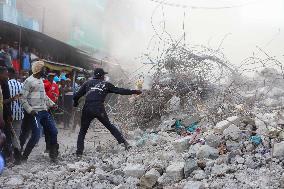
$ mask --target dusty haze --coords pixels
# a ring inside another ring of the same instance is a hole
[[[163,46],[163,42],[156,36],[149,45],[151,39],[156,32],[163,37],[167,36],[163,31],[164,29],[176,40],[180,39],[184,31],[186,34],[185,43],[192,45],[205,45],[215,49],[221,48],[224,53],[233,64],[238,65],[245,58],[249,56],[254,52],[259,53],[256,46],[261,47],[272,56],[277,56],[279,60],[283,61],[284,47],[283,49],[284,39],[283,29],[284,23],[284,0],[260,0],[256,1],[250,0],[245,1],[231,0],[215,0],[214,3],[209,0],[171,0],[163,1],[171,5],[158,6],[159,4],[150,0],[117,0],[113,1],[109,0],[105,13],[98,15],[89,7],[82,6],[78,12],[82,12],[78,19],[87,20],[93,27],[101,32],[104,39],[105,45],[104,51],[120,60],[129,63],[126,65],[136,65],[147,60],[137,58],[147,52],[154,57],[158,47]],[[66,40],[72,20],[68,19],[73,13],[68,4],[68,1],[57,1],[56,8],[52,9],[54,6],[54,0],[49,3],[45,2],[43,6],[50,7],[46,9],[49,23],[44,29],[51,35],[62,40]],[[186,7],[173,7],[171,3],[188,5]],[[99,19],[103,23],[101,27],[95,24]],[[38,1],[36,7],[41,6]],[[226,35],[221,47],[220,44]],[[60,31],[66,31],[64,35]],[[235,8],[224,8],[231,6]],[[42,9],[34,10],[40,12]],[[36,1],[30,1],[31,4]],[[193,6],[198,8],[190,8]]]

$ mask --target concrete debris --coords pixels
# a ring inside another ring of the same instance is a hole
[[[156,169],[151,169],[150,171],[146,172],[146,174],[145,175],[141,177],[140,182],[140,186],[143,188],[151,188],[156,184],[158,180],[161,175],[160,174]]]
[[[138,165],[140,164],[135,165],[129,164],[131,165],[127,165],[124,169],[125,170],[123,170],[126,176],[131,177],[139,178],[142,177],[145,172],[145,167],[142,165]]]
[[[229,166],[225,164],[220,164],[222,165],[215,165],[212,169],[212,175],[215,176],[224,176],[229,169]]]
[[[241,131],[238,126],[231,124],[233,125],[231,125],[223,131],[223,134],[227,140],[230,139],[234,140],[235,141],[239,139],[240,137]]]
[[[284,94],[282,77],[278,78],[276,87],[273,77],[282,76],[280,72],[276,75],[277,69],[267,76],[268,69],[253,80],[240,75],[231,70],[226,60],[215,51],[204,49],[205,55],[185,47],[173,45],[161,61],[161,67],[154,73],[151,87],[140,96],[134,98],[128,103],[121,103],[119,98],[116,105],[115,114],[112,118],[126,127],[121,127],[126,138],[133,146],[129,151],[125,150],[122,145],[118,145],[104,128],[98,132],[96,124],[94,135],[86,137],[84,154],[80,160],[74,156],[77,135],[64,130],[59,130],[60,156],[58,164],[50,164],[46,155],[42,155],[44,150],[44,144],[42,140],[34,150],[28,162],[21,165],[5,169],[0,178],[0,188],[6,189],[15,188],[80,188],[84,189],[93,188],[119,189],[174,188],[195,189],[212,188],[221,189],[240,188],[244,189],[255,188],[269,188],[273,189],[284,188],[284,127],[283,99]],[[175,130],[175,120],[181,120],[181,124],[186,128],[194,126],[198,127],[179,135]],[[223,69],[214,79],[221,78],[222,82],[212,83],[209,76],[218,72],[220,65]],[[214,64],[218,69],[210,70]],[[223,73],[227,78],[221,77]],[[257,138],[262,138],[259,143]],[[96,144],[94,148],[94,139]]]
[[[169,178],[171,178],[171,180],[176,182],[182,180],[184,177],[184,169],[185,163],[183,162],[177,162],[173,163],[169,166],[166,169],[166,176]]]
[[[192,172],[198,169],[198,165],[196,160],[193,159],[189,159],[185,162],[184,171],[185,178],[188,178]]]
[[[274,146],[273,153],[273,157],[283,158],[284,156],[284,141],[283,141],[279,143],[275,143]]]
[[[284,188],[284,173],[283,173],[280,179],[280,187],[283,188]]]
[[[214,133],[215,134],[210,134],[205,137],[206,144],[211,147],[216,148],[218,148],[220,144],[222,139],[222,135],[218,135]]]
[[[190,181],[188,182],[184,185],[183,189],[204,189],[204,183],[195,181]]]
[[[11,187],[15,187],[18,188],[16,186],[22,185],[24,182],[24,178],[21,176],[15,176],[11,178],[7,181],[7,183],[6,184]]]
[[[227,119],[220,122],[216,124],[215,128],[214,126],[214,131],[217,133],[221,133],[231,125],[234,124],[236,125],[240,122],[240,118],[237,116],[233,116],[228,118]]]
[[[245,163],[245,159],[243,157],[237,156],[236,155],[235,160],[238,164],[244,164]]]
[[[205,179],[207,177],[206,173],[202,170],[196,170],[198,171],[194,171],[193,173],[194,177],[193,175],[194,180],[201,181]]]
[[[216,149],[207,145],[201,145],[196,154],[196,157],[199,159],[217,159],[219,156],[219,151]]]
[[[172,145],[173,143],[174,148],[176,151],[176,152],[180,153],[185,151],[189,149],[190,146],[189,141],[193,138],[190,136],[186,136],[188,137],[183,137],[174,141],[173,141]]]
[[[181,99],[178,97],[174,95],[169,101],[168,104],[168,112],[170,113],[174,113],[180,109],[180,103]]]

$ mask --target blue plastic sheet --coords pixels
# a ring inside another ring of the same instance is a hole
[[[195,132],[198,127],[197,122],[194,122],[196,123],[192,123],[189,127],[188,126],[186,130],[189,132],[193,133],[194,132]]]
[[[262,138],[258,135],[254,135],[256,136],[252,136],[251,135],[250,140],[253,144],[258,145],[262,143]]]
[[[177,129],[181,129],[182,128],[181,121],[182,120],[176,120],[175,125],[176,130]]]

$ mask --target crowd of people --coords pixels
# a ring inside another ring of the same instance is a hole
[[[42,54],[37,50],[34,48],[30,48],[26,46],[22,48],[23,47],[20,47],[18,42],[10,43],[6,42],[2,42],[1,44],[0,42],[0,66],[6,67],[8,68],[12,68],[18,73],[21,75],[26,73],[30,71],[31,69],[31,62],[37,59],[43,59],[52,61],[53,57],[48,54]]]
[[[15,165],[19,164],[27,159],[29,155],[41,136],[45,135],[46,147],[45,153],[50,153],[51,160],[57,158],[58,145],[56,140],[57,130],[55,125],[60,124],[64,125],[64,128],[68,128],[71,126],[70,119],[65,119],[67,114],[78,117],[79,109],[75,109],[76,111],[72,112],[72,105],[73,89],[71,80],[67,76],[67,74],[63,72],[59,74],[50,72],[46,73],[47,69],[43,69],[44,62],[38,61],[32,64],[32,69],[29,77],[25,80],[14,68],[5,66],[0,66],[0,146],[4,146],[1,150],[5,159],[6,164]],[[84,80],[82,77],[77,80],[76,89],[77,91]],[[31,138],[24,149],[25,142],[31,133]],[[73,123],[78,126],[78,121]],[[38,66],[38,62],[41,62],[40,66]],[[46,99],[42,97],[46,95]],[[43,84],[41,87],[41,80]],[[42,110],[48,110],[46,112]],[[35,120],[35,114],[37,115]],[[43,124],[49,124],[47,126]]]
[[[17,165],[26,161],[42,135],[44,133],[46,145],[46,150],[52,162],[56,162],[59,152],[59,145],[57,139],[58,130],[56,125],[61,124],[68,129],[70,125],[70,116],[74,118],[73,127],[79,124],[81,127],[78,135],[76,155],[80,157],[83,153],[85,136],[92,120],[96,118],[108,129],[118,142],[124,144],[127,150],[130,146],[123,136],[119,129],[110,122],[104,106],[106,96],[110,93],[125,95],[141,94],[141,90],[134,90],[119,88],[104,80],[106,72],[100,68],[95,69],[93,78],[85,81],[84,77],[78,78],[77,82],[73,90],[71,80],[66,77],[66,73],[57,74],[50,72],[46,74],[45,65],[43,61],[37,60],[31,64],[31,75],[24,81],[19,77],[19,73],[12,68],[4,66],[0,66],[0,153],[0,174],[1,172],[1,157],[4,157],[5,165]],[[58,117],[56,112],[61,109],[71,115],[66,119]],[[67,111],[74,109],[77,111],[71,112]],[[80,122],[78,117],[81,117]]]

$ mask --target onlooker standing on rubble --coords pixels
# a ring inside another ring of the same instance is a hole
[[[17,142],[19,138],[21,130],[21,126],[24,115],[22,106],[19,99],[20,98],[20,94],[22,90],[23,84],[17,80],[18,78],[17,74],[13,68],[9,68],[8,70],[10,79],[8,82],[10,95],[13,100],[11,103],[12,117],[13,119],[12,126],[15,132],[13,132],[13,135],[17,135],[13,137],[13,146],[17,149],[14,149],[15,161],[16,159],[15,164],[20,164],[21,158],[20,152],[20,144]]]
[[[20,71],[20,65],[19,56],[20,58],[19,54],[18,43],[16,42],[14,42],[14,44],[12,48],[10,50],[10,54],[12,59],[12,63],[13,67],[18,74]]]
[[[82,111],[81,124],[80,132],[79,133],[77,143],[77,150],[76,152],[77,156],[81,156],[83,154],[84,146],[84,142],[85,136],[92,120],[96,118],[107,128],[116,139],[120,145],[122,142],[128,150],[130,146],[123,136],[121,132],[110,122],[107,114],[105,110],[104,103],[106,96],[110,93],[125,95],[141,94],[142,92],[138,90],[132,90],[120,88],[115,87],[114,85],[108,82],[104,81],[105,75],[107,72],[100,68],[96,68],[94,72],[94,78],[84,83],[80,90],[75,94],[74,99],[74,106],[77,107],[79,99],[86,94],[86,99],[84,107]]]
[[[17,80],[18,78],[17,74],[13,68],[9,68],[11,69],[8,69],[9,73],[9,78],[10,80],[8,82],[10,95],[12,98],[16,98],[15,101],[11,102],[11,106],[13,121],[13,128],[14,128],[17,135],[19,137],[21,129],[21,125],[24,115],[23,108],[20,102],[19,98],[22,90],[23,84]]]
[[[22,104],[25,110],[23,123],[22,124],[22,131],[20,137],[21,147],[23,147],[30,131],[32,132],[31,137],[25,148],[23,155],[23,160],[27,160],[31,152],[40,139],[40,128],[39,123],[45,128],[46,128],[50,137],[50,150],[49,155],[52,161],[56,161],[58,153],[59,146],[57,142],[57,129],[53,118],[48,111],[49,108],[55,106],[55,103],[51,99],[47,97],[42,79],[43,74],[44,62],[40,61],[37,61],[32,64],[32,70],[33,74],[24,82],[22,93]]]
[[[29,52],[28,52],[29,50],[27,46],[26,48],[25,46],[24,51],[22,55],[22,69],[25,71],[29,71],[31,67],[31,56]]]
[[[64,102],[63,106],[65,118],[63,121],[64,121],[64,128],[67,129],[71,126],[70,125],[71,118],[70,119],[66,119],[66,117],[70,117],[72,116],[72,111],[73,109],[72,104],[73,96],[72,81],[68,78],[67,77],[66,82],[64,89]]]
[[[7,67],[7,68],[11,68],[12,66],[11,60],[11,56],[8,51],[9,50],[9,46],[7,45],[3,45],[3,48],[0,49],[0,66]]]
[[[54,73],[49,73],[46,80],[44,80],[44,84],[46,93],[49,98],[55,103],[58,101],[59,93],[59,88],[55,81],[54,82],[54,77],[57,75]]]
[[[4,163],[5,165],[2,153],[2,149],[4,145],[6,138],[6,137],[2,130],[3,130],[3,129],[5,125],[3,118],[3,96],[1,86],[0,89],[0,176],[4,168]]]
[[[11,109],[11,102],[17,100],[18,96],[12,97],[11,98],[10,93],[8,81],[8,72],[7,68],[3,67],[0,67],[0,82],[2,90],[3,98],[3,117],[5,124],[4,129],[3,129],[6,136],[6,141],[4,149],[4,153],[5,157],[10,159],[10,161],[13,161],[13,157],[15,160],[14,164],[19,164],[21,159],[20,149],[19,145],[16,144],[17,139],[13,131],[14,130],[12,125],[13,119],[13,115]],[[13,150],[14,152],[14,158],[13,155]]]
[[[57,103],[59,95],[59,90],[58,86],[54,80],[54,77],[57,75],[54,73],[49,73],[46,80],[42,81],[44,82],[45,91],[48,97],[55,103]],[[45,152],[48,153],[50,150],[50,136],[45,126],[44,129],[44,134],[45,138],[46,146]],[[49,109],[50,114],[53,116],[53,120],[54,118],[54,111],[53,109]]]

